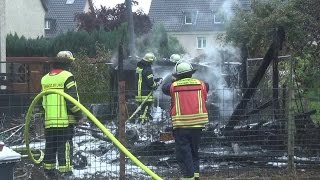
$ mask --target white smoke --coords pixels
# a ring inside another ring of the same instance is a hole
[[[204,72],[198,72],[199,79],[201,79],[209,83],[210,87],[210,94],[218,96],[218,101],[213,103],[219,107],[220,111],[220,115],[224,119],[229,118],[238,102],[237,97],[237,92],[236,87],[229,86],[226,82],[226,76],[231,75],[229,73],[239,73],[232,70],[223,73],[223,69],[226,63],[234,62],[238,62],[233,64],[240,65],[240,50],[232,45],[228,45],[220,46],[221,42],[217,40],[214,45],[208,45],[204,52],[205,59],[198,63],[201,65],[206,66],[209,68]],[[224,0],[222,4],[219,9],[215,10],[219,13],[218,14],[222,15],[225,21],[230,21],[234,16],[234,9],[241,6],[238,0]],[[217,0],[213,0],[214,4],[218,3]],[[188,60],[193,59],[189,57],[185,59]],[[226,59],[226,54],[228,56]]]
[[[222,5],[220,9],[218,10],[222,13],[223,13],[226,18],[226,20],[229,20],[234,17],[234,12],[233,7],[239,6],[240,5],[238,0],[225,0]]]
[[[220,115],[224,119],[229,118],[233,111],[237,103],[235,87],[228,85],[225,77],[231,74],[226,74],[223,70],[225,63],[235,62],[239,62],[240,58],[240,54],[239,49],[229,45],[228,46],[207,48],[205,51],[205,59],[200,62],[199,64],[207,68],[202,69],[196,73],[196,77],[208,83],[210,87],[209,93],[213,96],[217,96],[218,100],[213,102],[218,106],[220,110]],[[227,72],[232,72],[231,70]],[[234,76],[234,74],[231,75]]]
[[[187,54],[183,55],[181,61],[193,63],[198,64],[200,69],[195,73],[195,77],[208,83],[210,87],[209,95],[212,96],[219,97],[215,99],[214,104],[219,107],[220,111],[220,115],[224,119],[229,118],[238,102],[237,101],[237,93],[234,89],[238,87],[230,86],[226,81],[227,72],[222,71],[226,63],[235,62],[239,62],[234,64],[240,65],[240,52],[238,48],[228,45],[221,46],[221,42],[217,40],[214,45],[208,44],[207,45],[206,49],[204,49],[203,58],[197,59],[195,62],[195,58]],[[216,11],[224,17],[225,21],[231,20],[234,16],[234,8],[240,5],[238,0],[225,0],[221,2],[221,0],[212,0],[215,2],[213,4],[219,3],[222,5]],[[170,79],[173,71],[173,66],[168,68],[156,68],[154,72],[155,72],[156,76],[161,77],[165,79]],[[171,18],[172,23],[180,23],[180,21],[174,18]],[[155,92],[157,97],[161,94],[159,90]],[[239,72],[233,71],[229,71],[229,73],[237,73]]]

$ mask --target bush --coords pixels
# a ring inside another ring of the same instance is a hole
[[[46,56],[51,57],[56,55],[59,51],[64,50],[68,50],[74,53],[79,53],[85,50],[91,58],[97,55],[96,42],[97,42],[102,46],[104,46],[104,48],[113,50],[117,47],[120,37],[123,34],[116,31],[123,32],[122,27],[117,30],[111,32],[107,32],[102,30],[89,33],[84,31],[74,32],[68,32],[51,39],[48,39],[43,37],[39,37],[35,39],[27,39],[23,36],[19,37],[16,33],[15,35],[9,34],[7,37],[7,44],[6,48],[7,52],[7,56],[11,57],[14,56],[26,56],[24,57]]]
[[[107,63],[111,58],[111,51],[106,49],[102,44],[96,43],[97,54],[97,58],[93,61],[92,59],[88,57],[88,53],[84,50],[80,52],[75,54],[76,60],[72,66],[71,71],[74,75],[76,79],[77,83],[80,100],[81,104],[88,105],[94,103],[102,103],[110,101],[111,97],[110,91],[112,90],[111,76],[112,71],[111,67]]]

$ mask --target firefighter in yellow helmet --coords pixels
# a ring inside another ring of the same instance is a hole
[[[147,98],[147,101],[143,104],[139,113],[139,118],[138,116],[139,121],[143,124],[147,121],[153,118],[151,114],[151,110],[154,99],[153,95],[153,91],[157,89],[157,88],[162,82],[162,78],[154,78],[154,77],[151,65],[156,59],[155,55],[152,53],[146,53],[142,59],[142,60],[137,63],[136,70],[136,81],[137,93],[135,98],[137,103],[140,104]],[[152,94],[148,97],[149,93],[151,93]]]
[[[201,135],[201,131],[208,122],[208,112],[206,106],[207,94],[209,90],[209,85],[202,81],[192,77],[193,73],[196,71],[190,63],[184,62],[176,63],[173,74],[175,81],[166,83],[162,87],[162,92],[166,95],[171,96],[171,113],[173,133],[175,140],[176,158],[180,167],[182,175],[184,180],[190,179],[199,179],[200,174],[199,161],[199,154],[198,152]]]
[[[50,94],[43,96],[42,105],[45,112],[45,137],[46,141],[45,148],[45,153],[43,165],[46,175],[51,178],[58,176],[72,176],[72,157],[73,147],[72,140],[74,133],[74,127],[77,123],[82,122],[82,113],[78,107],[66,100],[61,96],[57,94]],[[57,55],[52,64],[52,68],[49,73],[42,77],[41,81],[42,91],[53,89],[64,92],[76,99],[79,100],[76,82],[72,73],[68,71],[68,68],[75,59],[70,51],[60,51]],[[58,170],[56,170],[56,155],[58,160]]]

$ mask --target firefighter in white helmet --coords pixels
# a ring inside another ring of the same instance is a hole
[[[153,95],[153,91],[157,89],[157,88],[162,82],[162,78],[154,78],[153,72],[151,66],[152,64],[156,59],[155,55],[150,52],[145,54],[141,61],[138,62],[136,68],[136,81],[137,93],[135,98],[137,103],[140,104],[147,98],[147,101],[142,105],[138,119],[143,124],[147,121],[153,118],[151,114],[151,110],[154,99]],[[148,96],[150,92],[151,94],[152,95]]]
[[[173,54],[170,56],[170,60],[171,62],[176,64],[177,66],[177,63],[183,62],[181,60],[181,56],[178,54]],[[175,77],[173,75],[172,77],[172,81],[175,81]]]
[[[173,75],[175,77],[175,81],[170,83],[166,83],[162,86],[162,90],[165,95],[171,96],[171,114],[173,131],[174,139],[175,137],[176,158],[182,172],[182,179],[199,179],[200,174],[199,163],[199,154],[198,152],[201,134],[202,130],[208,122],[208,112],[206,106],[207,95],[209,90],[209,85],[202,81],[191,77],[196,71],[190,63],[185,62],[181,62],[176,64]]]
[[[174,63],[178,63],[181,59],[181,56],[178,54],[172,54],[170,57],[170,61]]]
[[[74,126],[77,124],[82,122],[82,114],[80,108],[68,101],[58,94],[50,94],[43,96],[42,104],[45,112],[45,137],[46,141],[45,148],[45,153],[43,165],[46,175],[51,178],[62,176],[67,177],[72,176],[72,157],[73,147],[72,140],[74,133]],[[76,82],[72,73],[68,71],[70,65],[75,59],[70,51],[60,51],[57,55],[52,64],[52,68],[50,72],[41,78],[42,91],[49,90],[56,90],[64,92],[68,94],[77,100],[79,99]],[[58,168],[56,171],[56,155],[58,162]]]

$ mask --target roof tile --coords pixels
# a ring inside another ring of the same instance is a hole
[[[60,33],[64,33],[68,31],[72,31],[76,29],[75,15],[78,13],[82,13],[84,10],[86,3],[87,0],[75,0],[73,4],[66,4],[66,0],[47,0],[47,3],[48,11],[46,15],[46,19],[51,19],[55,20],[55,25],[54,29],[48,31],[47,29],[46,33],[46,37],[53,37]]]
[[[224,25],[220,24],[214,24],[214,14],[220,10],[224,8],[228,10],[234,9],[237,6],[244,9],[250,9],[250,0],[152,0],[150,8],[149,13],[150,20],[154,23],[162,23],[167,31],[178,32],[201,31],[220,31],[224,29]],[[185,13],[192,13],[196,19],[193,24],[184,24]]]

